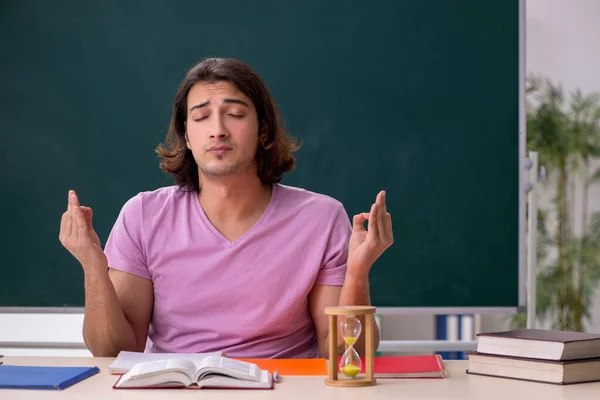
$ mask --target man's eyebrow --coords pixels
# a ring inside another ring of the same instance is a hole
[[[248,103],[242,100],[234,98],[227,98],[223,99],[224,104],[225,103],[234,104],[239,104],[244,106],[248,108],[250,108]],[[194,105],[195,106],[190,107],[189,112],[206,106],[211,103],[209,102],[211,101],[207,101],[202,103]]]
[[[245,106],[249,108],[249,104],[244,101],[239,99],[231,98],[226,98],[223,100],[225,104],[226,103],[240,104]]]
[[[193,111],[195,109],[201,108],[207,106],[210,102],[211,101],[207,101],[202,103],[194,105],[195,106],[190,107],[189,112]]]

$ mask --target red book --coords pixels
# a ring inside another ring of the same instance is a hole
[[[435,355],[388,356],[374,357],[374,373],[376,378],[445,378],[447,374],[443,364],[442,356]],[[365,373],[366,369],[365,358],[361,356],[362,366],[361,373]],[[341,358],[339,356],[338,363]]]

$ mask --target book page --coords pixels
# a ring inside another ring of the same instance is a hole
[[[241,374],[246,375],[253,378],[258,379],[257,368],[255,364],[240,361],[231,359],[225,357],[221,357],[219,366],[228,370],[238,372]]]
[[[188,386],[192,384],[195,371],[195,365],[191,361],[179,359],[173,360],[164,360],[141,363],[136,364],[131,370],[123,375],[116,385],[119,387],[135,387],[158,386],[177,386],[179,385]]]
[[[272,388],[273,383],[272,380],[272,376],[267,370],[262,370],[258,380],[249,380],[235,379],[228,376],[216,374],[210,374],[204,375],[202,379],[198,381],[197,385],[200,387],[210,387],[217,388],[221,387],[230,388],[243,388],[266,389]]]
[[[142,377],[153,376],[170,371],[174,371],[181,372],[187,375],[192,379],[195,373],[195,367],[194,363],[188,360],[180,359],[174,359],[172,360],[165,360],[145,362],[136,364],[126,375],[128,379],[134,379]]]
[[[196,363],[207,357],[214,356],[221,356],[223,352],[203,353],[145,353],[139,352],[121,351],[116,359],[113,361],[109,367],[109,372],[114,373],[126,373],[136,364],[143,362],[177,359],[185,359],[193,361]]]
[[[214,373],[226,375],[234,378],[248,380],[259,380],[261,370],[254,364],[225,357],[218,357],[208,357],[197,363],[197,367],[196,380],[201,379],[203,375]]]

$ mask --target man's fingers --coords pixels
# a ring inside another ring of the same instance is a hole
[[[70,214],[67,210],[66,212],[62,214],[61,220],[60,224],[59,239],[62,242],[65,237],[68,236],[70,228],[71,221],[70,220]]]
[[[85,218],[82,211],[80,207],[74,207],[74,209],[73,210],[76,218],[78,231],[79,235],[84,235],[87,231],[87,224]]]
[[[385,205],[385,192],[381,191],[377,197],[377,219],[378,235],[380,240],[385,240],[386,235],[385,220],[386,216]]]
[[[72,194],[75,193],[71,190],[69,190],[68,193],[68,204],[67,211],[69,211],[70,212],[72,208]]]
[[[370,213],[368,219],[368,236],[369,236],[374,240],[378,239],[377,224],[377,205],[378,204],[374,203],[371,208]]]
[[[393,243],[393,233],[392,224],[391,215],[388,211],[388,213],[386,213],[386,233],[390,241],[391,240]]]
[[[72,211],[74,215],[73,233],[72,235],[75,242],[80,241],[88,236],[88,227],[85,218],[81,209],[79,206],[74,206]]]
[[[383,203],[383,215],[385,223],[385,232],[387,236],[387,239],[393,242],[393,233],[392,226],[391,215],[387,210],[387,194],[384,190]]]
[[[78,197],[74,191],[71,191],[70,198],[72,218],[74,222],[72,226],[73,231],[77,230],[78,235],[79,237],[82,233],[85,234],[80,228],[80,223],[86,224],[85,215],[84,217],[83,212],[81,209]]]
[[[78,197],[74,191],[71,191],[70,194],[70,200],[72,204],[73,207],[79,207],[80,205]]]
[[[353,229],[354,231],[359,230],[364,230],[364,223],[368,218],[369,214],[367,213],[362,213],[355,215],[353,218]]]
[[[70,217],[70,224],[69,233],[66,240],[67,240],[71,243],[76,243],[78,239],[79,234],[78,236],[77,214],[77,207],[72,206],[71,210],[69,211]]]
[[[65,229],[64,239],[69,238],[73,230],[74,224],[75,223],[73,214],[72,209],[73,211],[73,201],[72,196],[74,192],[75,191],[69,190],[68,195],[68,196],[67,219]]]
[[[82,211],[84,218],[88,227],[91,228],[92,226],[93,212],[91,208],[89,207],[84,206],[80,206],[80,210]]]

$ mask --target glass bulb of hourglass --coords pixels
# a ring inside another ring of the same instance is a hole
[[[346,344],[350,346],[353,346],[360,335],[362,328],[360,320],[353,316],[349,315],[340,319],[339,326],[338,328],[341,335]]]
[[[348,377],[353,378],[361,371],[362,366],[362,362],[357,352],[353,347],[360,335],[362,327],[360,322],[355,316],[346,316],[340,320],[339,329],[341,335],[348,347],[342,356],[339,366],[341,373]]]
[[[341,358],[339,368],[341,373],[350,378],[356,377],[360,372],[362,368],[362,362],[358,354],[354,348],[351,345],[344,353]]]

